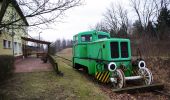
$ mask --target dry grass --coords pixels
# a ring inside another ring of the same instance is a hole
[[[73,100],[85,100],[87,99],[92,100],[96,99],[97,100],[108,100],[109,98],[103,93],[102,92],[99,87],[85,78],[85,76],[75,71],[69,66],[65,64],[57,58],[57,60],[59,64],[59,68],[64,74],[64,76],[62,77],[57,75],[53,72],[44,72],[24,73],[20,73],[16,74],[10,79],[4,83],[1,84],[0,89],[0,99],[5,99],[14,100],[19,99],[23,100],[27,99],[30,100],[34,99],[53,100],[66,100],[64,99]]]
[[[153,58],[149,58],[145,59],[147,64],[147,65],[152,72],[153,73],[154,81],[156,82],[160,82],[165,84],[165,90],[170,93],[170,83],[169,85],[170,81],[170,66],[169,68],[170,62],[170,58],[154,57],[156,58],[151,57]]]
[[[151,38],[149,37],[141,37],[143,36],[136,38],[138,39],[133,39],[132,37],[131,41],[131,45],[132,53],[133,56],[137,55],[137,48],[139,48],[141,52],[141,54],[145,57],[166,57],[166,58],[170,57],[170,41],[168,40],[158,40],[160,41]]]
[[[62,51],[57,53],[57,55],[64,57],[68,59],[72,60],[72,48],[68,48],[63,50]]]
[[[154,78],[154,81],[155,83],[158,82],[164,83],[166,88],[166,92],[169,92],[170,90],[170,69],[169,64],[170,66],[170,58],[166,57],[158,57],[152,56],[154,57],[144,57],[148,68],[150,69],[153,74]],[[168,100],[168,97],[158,94],[155,94],[151,92],[141,93],[140,92],[135,94],[127,94],[129,93],[118,94],[114,93],[110,90],[113,88],[109,87],[109,88],[101,84],[100,86],[103,91],[107,96],[108,94],[110,98],[114,100],[125,100],[123,99],[128,100]],[[70,47],[68,50],[66,48],[62,53],[60,52],[56,55],[61,55],[59,56],[70,58],[72,52]],[[67,63],[68,64],[70,63],[64,60],[61,60]]]

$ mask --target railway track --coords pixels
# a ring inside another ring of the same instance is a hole
[[[134,91],[132,92],[139,91],[147,91],[145,90],[157,93],[168,97],[169,99],[170,97],[170,93],[168,93],[162,90],[164,90],[164,85],[160,83],[156,83],[158,84],[154,84],[149,86],[136,86],[130,87],[119,89],[114,89],[111,91],[115,92],[119,92],[117,93],[124,92],[131,92]],[[72,63],[72,60],[66,58],[58,55],[55,55],[56,58],[60,58],[69,62]],[[64,63],[71,67],[72,66],[64,61],[61,61]]]

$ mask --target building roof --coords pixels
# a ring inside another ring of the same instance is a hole
[[[33,42],[44,44],[51,44],[51,42],[44,41],[35,39],[25,37],[21,37],[23,40]]]
[[[2,8],[1,10],[2,12],[0,12],[0,20],[1,22],[4,15],[7,7],[8,7],[9,3],[11,3],[14,7],[22,19],[26,25],[26,26],[30,26],[29,25],[23,13],[18,4],[16,0],[8,0],[10,1],[6,0],[0,0],[1,3],[2,1],[2,3],[6,1],[8,4],[4,4],[6,5],[2,4]],[[5,11],[2,11],[3,8],[4,9],[5,9]],[[4,8],[4,7],[5,7],[5,8]]]
[[[18,4],[16,0],[11,0],[12,4],[15,8],[16,10],[19,14],[27,26],[29,26],[29,25],[23,13]]]

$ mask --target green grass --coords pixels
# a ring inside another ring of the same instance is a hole
[[[55,72],[40,72],[28,73],[24,73],[14,74],[14,76],[10,79],[4,83],[0,85],[0,99],[10,99],[8,100],[15,99],[34,99],[53,100],[59,99],[61,100],[65,99],[72,100],[88,100],[86,99],[93,100],[107,100],[109,99],[100,89],[95,83],[90,81],[82,74],[74,70],[69,66],[64,63],[58,59],[57,60],[58,64],[59,62],[59,70],[63,72],[64,74],[64,76],[62,77],[55,74]]]

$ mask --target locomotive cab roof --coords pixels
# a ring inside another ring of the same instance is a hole
[[[74,45],[76,43],[84,43],[97,42],[108,41],[112,40],[113,42],[113,39],[117,41],[123,40],[124,41],[129,41],[129,39],[117,38],[111,38],[109,33],[100,31],[92,30],[94,31],[89,31],[81,32],[73,36]]]
[[[81,35],[92,34],[96,35],[99,34],[104,35],[108,35],[110,38],[110,34],[106,32],[93,30],[91,31],[87,31],[78,33],[77,35]]]
[[[94,31],[89,31],[81,32],[73,36],[73,41],[76,41],[76,43],[80,43],[93,42],[97,40],[107,38],[107,39],[110,38],[110,34],[106,32],[99,31],[93,30]]]

